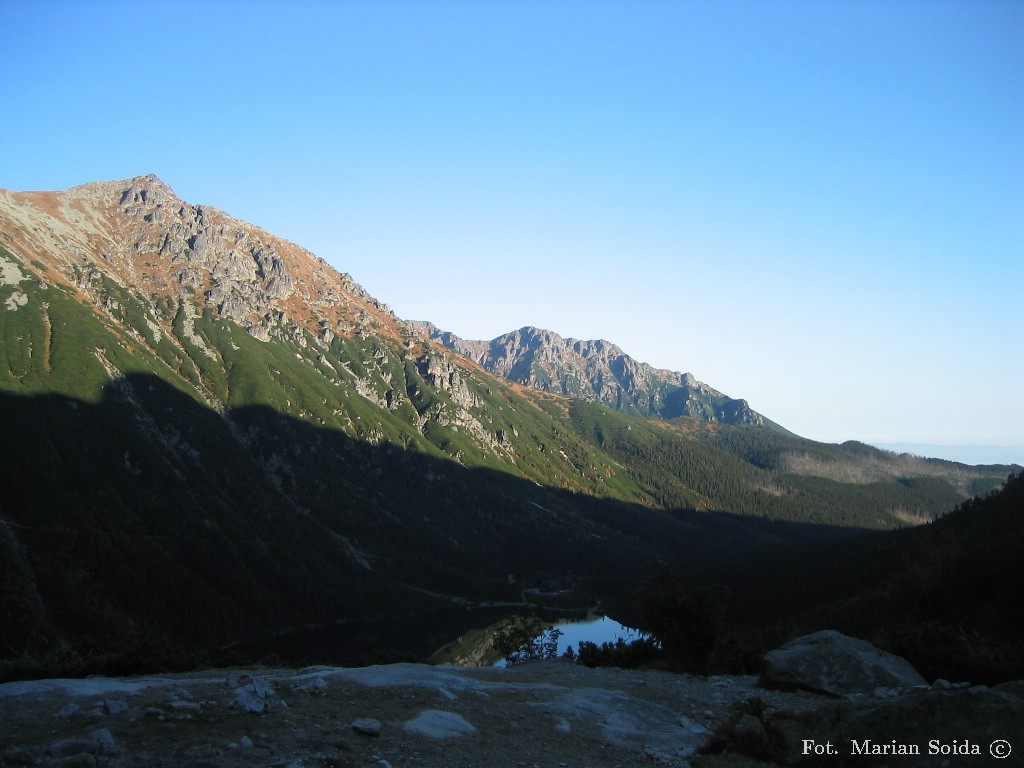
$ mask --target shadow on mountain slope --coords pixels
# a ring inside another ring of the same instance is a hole
[[[157,377],[136,374],[111,383],[98,404],[54,394],[29,397],[0,394],[7,435],[0,453],[0,544],[3,591],[0,606],[0,658],[71,648],[99,654],[134,648],[142,657],[157,647],[202,649],[312,624],[393,618],[427,610],[488,601],[518,601],[523,588],[570,584],[586,597],[625,605],[654,562],[665,561],[695,574],[754,557],[784,543],[828,541],[856,534],[856,530],[761,520],[734,514],[656,509],[544,487],[514,475],[487,469],[468,469],[453,461],[387,444],[372,445],[256,405],[218,414]],[[748,584],[750,597],[736,605],[762,605],[757,584]]]

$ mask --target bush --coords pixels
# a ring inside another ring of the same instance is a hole
[[[545,626],[543,622],[535,616],[525,615],[517,615],[505,620],[493,633],[493,648],[505,656],[506,664],[511,665],[531,660],[552,659],[557,657],[557,644],[562,632],[549,625]]]
[[[939,678],[989,685],[1024,678],[1024,643],[936,622],[929,622],[899,625],[892,632],[891,644],[893,652],[906,658],[929,682]]]
[[[615,643],[605,642],[599,646],[593,642],[583,641],[578,644],[578,652],[574,653],[570,647],[564,656],[589,668],[610,666],[630,669],[642,666],[648,666],[660,660],[663,656],[661,646],[652,638],[643,638],[627,643],[620,637]]]

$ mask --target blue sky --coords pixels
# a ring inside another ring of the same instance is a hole
[[[1024,4],[1015,0],[672,2],[69,2],[4,0],[0,13],[0,188],[60,189],[86,182],[156,173],[188,202],[211,205],[297,242],[353,277],[403,318],[427,319],[466,338],[489,338],[526,324],[581,338],[606,338],[643,362],[692,374],[804,436],[827,441],[1024,445],[1024,301]]]

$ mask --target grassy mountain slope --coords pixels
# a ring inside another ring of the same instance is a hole
[[[0,657],[66,652],[152,659],[316,623],[401,615],[433,606],[492,600],[516,601],[524,587],[551,582],[574,585],[588,599],[626,599],[653,560],[710,564],[726,554],[931,519],[971,493],[998,485],[1006,470],[931,464],[851,445],[825,446],[762,427],[715,424],[691,418],[655,422],[508,382],[415,332],[352,281],[296,246],[210,208],[185,204],[154,176],[51,193],[0,193],[0,403],[7,439],[0,443]]]

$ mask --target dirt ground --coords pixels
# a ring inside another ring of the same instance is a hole
[[[694,756],[715,729],[755,698],[775,707],[811,707],[821,699],[813,694],[764,691],[749,677],[695,677],[648,670],[590,669],[560,661],[529,663],[506,669],[444,667],[404,664],[354,669],[335,668],[219,670],[146,678],[35,681],[0,684],[0,753],[5,765],[231,767],[236,766],[398,768],[502,768],[603,768],[655,765],[674,766],[724,764],[723,759]]]

